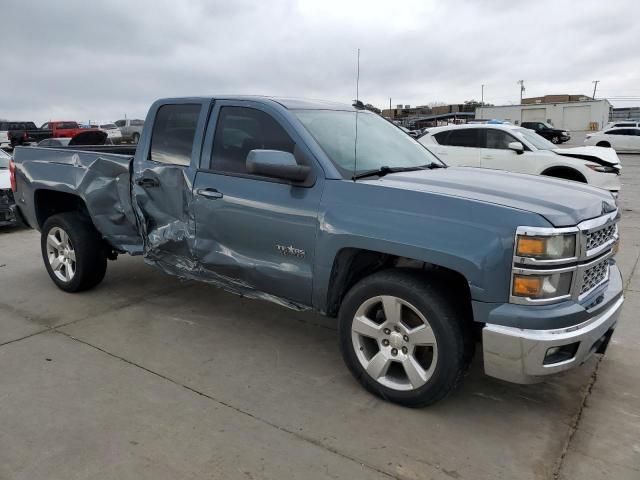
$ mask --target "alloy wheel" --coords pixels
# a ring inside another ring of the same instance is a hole
[[[47,233],[46,246],[47,256],[51,269],[58,279],[64,282],[69,282],[74,278],[76,270],[76,254],[69,236],[64,230],[59,227],[54,227]]]
[[[361,365],[370,377],[388,388],[401,391],[415,390],[425,385],[434,373],[438,357],[437,343],[434,332],[425,316],[412,305],[399,297],[383,295],[371,298],[362,303],[355,313],[352,325],[352,340],[356,355]]]

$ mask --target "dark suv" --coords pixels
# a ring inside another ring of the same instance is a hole
[[[521,122],[521,127],[533,130],[538,134],[555,144],[559,144],[570,140],[570,135],[567,131],[554,128],[554,127],[544,122]]]

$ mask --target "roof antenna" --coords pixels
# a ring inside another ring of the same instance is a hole
[[[357,148],[358,126],[358,114],[362,104],[359,100],[359,85],[360,63],[360,50],[358,47],[357,52],[357,66],[356,89],[356,99],[352,105],[356,108],[355,117],[355,130],[354,153],[354,161],[353,180],[355,183],[355,178],[357,171]]]

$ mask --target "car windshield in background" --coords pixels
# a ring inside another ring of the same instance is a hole
[[[539,135],[533,131],[525,128],[519,128],[516,130],[516,134],[524,138],[528,142],[533,145],[536,149],[541,150],[552,150],[557,148],[557,145],[555,145],[543,137]]]
[[[117,128],[115,124],[111,123],[110,124],[106,124],[100,125],[100,128],[105,129],[115,129]]]
[[[323,110],[296,110],[294,113],[323,149],[345,178],[350,178],[356,173],[379,169],[384,166],[394,168],[417,167],[434,163],[443,164],[438,159],[419,143],[395,126],[374,113],[366,112]],[[356,136],[356,115],[358,120],[357,129],[357,149],[355,144]]]

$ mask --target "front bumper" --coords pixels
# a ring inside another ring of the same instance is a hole
[[[604,308],[597,310],[597,314],[576,325],[550,330],[535,330],[492,324],[484,325],[482,336],[485,374],[515,383],[535,383],[543,380],[545,376],[561,372],[580,365],[594,353],[604,353],[617,322],[624,298],[620,294]],[[561,354],[553,354],[550,349],[559,350]]]

